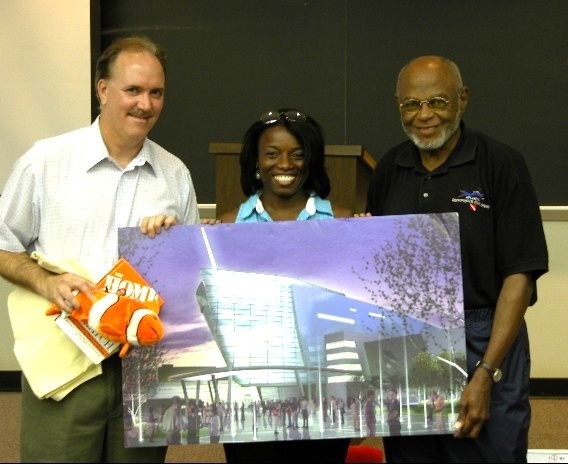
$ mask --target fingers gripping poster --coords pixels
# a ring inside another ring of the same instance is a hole
[[[134,228],[119,229],[119,250],[165,301],[159,314],[166,334],[160,343],[149,347],[133,347],[123,361],[125,441],[127,447],[237,442],[452,433],[459,397],[467,379],[458,214],[450,213],[286,222],[175,226],[151,239]]]

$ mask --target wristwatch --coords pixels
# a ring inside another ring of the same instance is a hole
[[[476,370],[477,368],[481,368],[483,369],[490,374],[490,377],[494,384],[500,381],[502,377],[502,371],[498,368],[494,367],[482,360],[479,360],[476,365]]]

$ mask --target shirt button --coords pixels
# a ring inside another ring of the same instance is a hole
[[[430,195],[426,192],[423,193],[423,198],[428,198],[429,196]]]

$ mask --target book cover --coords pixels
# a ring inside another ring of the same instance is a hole
[[[99,287],[110,293],[120,293],[128,297],[145,303],[146,308],[158,313],[163,303],[163,299],[134,268],[125,258],[121,258],[112,268],[98,283]],[[66,312],[62,312],[56,317],[55,322],[83,352],[96,365],[120,349],[121,344],[107,339],[85,323],[76,319]],[[57,305],[53,305],[49,311],[61,311]]]

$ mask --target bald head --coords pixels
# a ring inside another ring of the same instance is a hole
[[[435,82],[443,82],[447,85],[452,86],[457,93],[463,86],[460,70],[454,62],[444,57],[431,55],[415,58],[404,66],[398,74],[396,93],[397,98],[404,98],[404,96],[400,95],[401,85],[409,81],[422,85]]]

